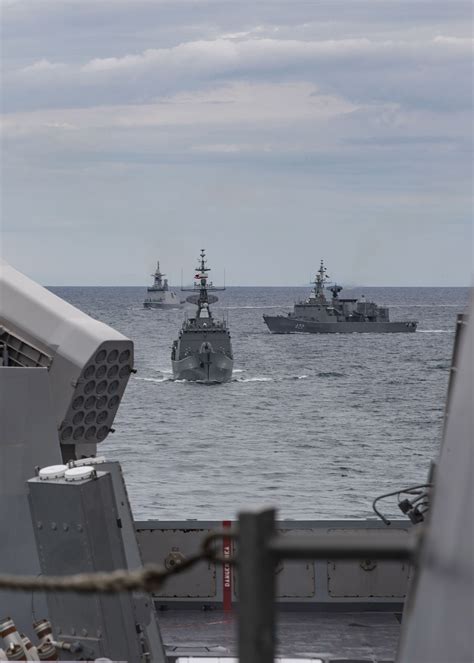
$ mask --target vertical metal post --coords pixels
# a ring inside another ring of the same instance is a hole
[[[243,512],[239,514],[238,580],[239,606],[238,638],[240,663],[274,663],[275,643],[275,563],[269,549],[269,542],[274,534],[275,512],[273,508],[255,512]]]

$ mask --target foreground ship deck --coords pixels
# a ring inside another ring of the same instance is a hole
[[[277,656],[292,658],[293,663],[296,659],[336,663],[395,663],[400,633],[401,613],[346,611],[342,612],[312,613],[300,611],[285,612],[280,611],[277,618],[278,638]],[[210,663],[216,663],[220,658],[237,656],[237,615],[221,611],[205,612],[169,610],[158,615],[168,657],[173,663],[181,658],[184,663],[191,657],[199,657],[199,661],[206,660]]]

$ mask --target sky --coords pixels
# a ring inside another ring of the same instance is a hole
[[[229,285],[304,285],[324,257],[329,273],[341,284],[384,286],[462,286],[471,283],[473,249],[472,234],[472,3],[454,0],[264,0],[257,2],[218,0],[1,0],[2,40],[2,141],[0,255],[14,266],[45,285],[146,285],[158,259],[173,284],[192,279],[200,248],[206,248],[215,283],[225,270]]]

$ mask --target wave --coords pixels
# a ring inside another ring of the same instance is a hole
[[[432,329],[417,329],[416,333],[442,333],[453,334],[455,330],[450,330]]]
[[[257,305],[235,306],[229,306],[221,305],[214,308],[219,308],[227,310],[231,310],[254,309],[268,309],[287,308],[291,305]]]
[[[232,381],[242,383],[251,382],[281,382],[287,380],[300,380],[309,378],[307,375],[298,375],[296,376],[284,376],[276,378],[267,377],[261,376],[245,378],[237,378]]]
[[[237,382],[243,383],[250,382],[267,382],[274,381],[273,378],[267,377],[252,377],[248,378],[238,378],[232,381]]]
[[[233,373],[240,373],[244,372],[244,369],[233,369]]]
[[[171,377],[156,378],[138,377],[134,377],[133,379],[141,381],[144,381],[157,383],[161,383],[169,381],[173,381]]]

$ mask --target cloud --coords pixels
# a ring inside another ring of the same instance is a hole
[[[261,127],[270,124],[275,128],[279,126],[289,126],[303,122],[313,124],[353,112],[361,108],[339,97],[321,94],[312,83],[263,84],[235,83],[209,90],[175,94],[163,101],[150,104],[114,105],[74,109],[51,109],[4,115],[2,129],[5,136],[22,136],[54,132],[55,130],[88,132],[92,130],[144,130],[157,128],[184,127],[196,128],[205,125],[211,128],[249,125]]]
[[[453,60],[460,60],[460,66],[469,67],[473,40],[440,35],[425,41],[374,40],[366,37],[313,41],[267,38],[239,38],[235,34],[231,37],[187,42],[168,48],[149,48],[139,53],[114,57],[92,58],[85,62],[67,63],[42,59],[5,74],[5,109],[10,112],[32,108],[94,106],[102,104],[125,104],[148,103],[183,90],[194,90],[226,81],[243,80],[250,82],[305,80],[317,85],[329,92],[360,101],[357,91],[359,80],[365,95],[370,91],[374,99],[389,101],[391,92],[393,101],[434,104],[447,104],[446,99],[440,100],[438,85],[447,81],[446,76]],[[465,87],[451,97],[451,104],[465,105],[466,91]],[[386,71],[391,71],[391,89],[387,94]]]

